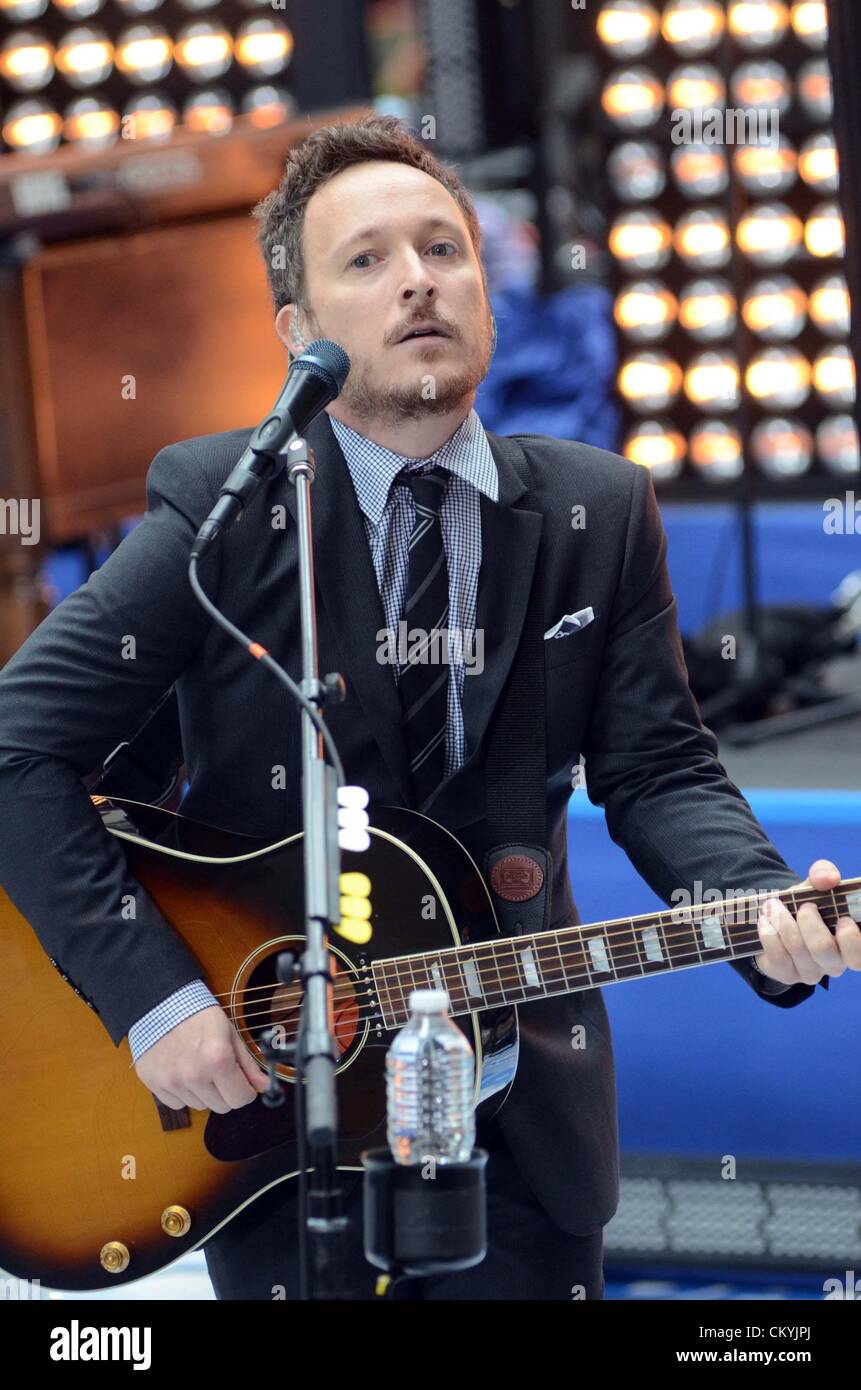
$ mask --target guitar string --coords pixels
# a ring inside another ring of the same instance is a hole
[[[393,972],[388,966],[388,962],[380,961],[375,964],[382,967],[383,981],[387,991],[417,988],[417,984],[410,962],[413,961],[426,971],[428,981],[431,977],[422,963],[425,956],[442,956],[456,948],[444,948],[439,952],[430,952],[417,955],[392,958]],[[512,981],[521,982],[520,964],[510,961],[514,973],[505,973],[509,968],[509,963],[502,964],[496,957],[494,947],[510,942],[512,938],[500,937],[496,943],[477,943],[469,960],[474,960],[479,949],[483,950],[483,957],[491,968],[482,971],[479,962],[475,972],[479,980],[494,980],[493,989],[504,988]],[[219,995],[213,997],[237,1000],[252,993],[273,993],[278,990],[293,991],[284,995],[277,1006],[289,1008],[297,1006],[304,994],[304,988],[293,985],[279,985],[274,983]],[[373,982],[357,988],[350,978],[341,974],[334,986],[333,997],[337,999],[354,999],[361,1002],[364,997],[381,993],[376,984],[380,971]],[[567,977],[566,963],[573,966],[575,957],[586,959],[579,943],[574,956],[570,947],[563,950],[549,942],[538,948],[538,963],[542,968],[547,962],[541,960],[541,953],[550,950],[561,964],[563,975]],[[593,959],[593,971],[588,968],[583,976],[584,981],[592,982],[593,973],[616,975],[618,971],[633,963],[640,964],[641,956],[637,950],[633,949],[615,964],[612,971],[606,972],[595,969]],[[662,961],[646,962],[661,968],[654,970],[639,970],[632,978],[642,977],[651,973],[672,973],[673,965],[665,966]],[[703,965],[735,959],[733,955],[704,959],[698,948],[690,957]],[[757,933],[744,939],[740,937],[733,943],[733,947],[757,946],[762,950],[762,943]],[[450,959],[446,964],[458,966],[459,960]],[[267,1006],[259,1016],[268,1015],[272,1010]],[[264,1002],[263,998],[250,1000],[251,1005]],[[409,975],[401,975],[401,967],[410,971]],[[665,935],[665,940],[671,939]],[[608,981],[598,981],[602,984]]]
[[[497,1008],[504,1007],[508,1004],[530,1002],[532,1000],[525,999],[521,996],[518,1000],[509,1000],[503,999],[490,1003],[478,1004],[476,1008],[464,1009],[456,1008],[454,1016],[464,1016],[470,1013],[476,1012],[480,1012],[485,1008]],[[269,1018],[271,1027],[274,1020],[278,1021],[280,1017],[277,1012],[271,1013],[267,1010],[263,1010],[260,1014],[255,1014],[247,1015],[240,1021],[243,1027],[250,1019],[256,1017],[264,1017]],[[728,963],[733,959],[732,957],[718,958],[710,962],[704,962],[698,954],[691,956],[688,964],[707,964]],[[534,999],[538,999],[542,997],[558,997],[578,992],[567,988],[567,987],[542,996],[537,994],[531,997]],[[298,1032],[286,1034],[285,1041],[290,1042],[295,1041],[298,1036]],[[600,981],[600,987],[617,981],[613,980],[607,981]],[[583,988],[589,988],[590,984],[584,981]],[[655,973],[663,973],[672,974],[671,970],[664,972],[652,972]],[[336,1024],[335,1031],[337,1037],[338,1025]],[[639,975],[631,978],[642,978]],[[684,964],[678,968],[685,968]],[[355,1031],[359,1031],[358,1024]],[[394,1009],[389,1011],[394,1013]],[[682,957],[683,961],[687,958]],[[290,1010],[286,1012],[289,1014]]]
[[[389,975],[391,965],[399,978],[401,967],[408,968],[410,960],[420,964],[423,958],[429,956],[439,957],[460,952],[470,952],[470,959],[483,952],[485,959],[495,957],[495,951],[519,939],[506,936],[500,936],[491,940],[466,945],[441,947],[438,951],[408,953],[399,957],[386,957],[374,962],[374,970]],[[592,924],[585,924],[581,927],[563,928],[558,931],[536,934],[541,936],[550,935],[558,938],[561,932],[580,932],[578,939],[566,942],[550,941],[537,943],[534,937],[522,938],[540,953],[547,950],[557,953],[584,950],[588,948],[582,943],[598,938],[611,943],[615,939],[625,937],[633,946],[632,958],[640,958],[636,948],[637,936],[630,931],[634,919],[627,919],[628,925],[609,933],[587,935]],[[297,989],[293,982],[282,985],[274,981],[267,984],[247,987],[241,990],[230,990],[217,993],[213,998],[231,1000],[257,993],[270,992],[277,989]],[[703,925],[705,920],[692,919],[686,923],[679,924],[682,929],[676,932],[670,932],[664,927],[661,934],[666,944],[689,937],[691,928]],[[837,922],[849,916],[836,908],[820,904],[820,913],[826,926],[836,926]],[[733,943],[737,946],[743,944],[762,944],[758,933],[744,942],[739,938]],[[743,920],[724,924],[733,927],[754,925]],[[354,993],[374,992],[370,986],[357,992],[350,986]],[[305,990],[299,988],[295,997],[301,997]],[[494,974],[498,964],[493,960]],[[457,960],[451,960],[457,966]]]
[[[639,969],[628,976],[617,973],[636,960],[639,967],[639,959],[632,954],[629,961],[620,963],[615,968],[611,978],[598,981],[597,987],[621,981],[627,978],[643,978],[651,974],[672,974],[674,969],[684,968],[688,965],[704,965],[720,963],[730,963],[735,959],[744,959],[733,955],[713,957],[706,961],[698,950],[678,956],[676,965],[667,967],[661,962],[652,962],[657,968],[651,971]],[[292,998],[281,1000],[274,1008],[266,1007],[258,1012],[246,1013],[242,1016],[242,1022],[247,1023],[254,1018],[267,1018],[272,1024],[296,1011],[301,1004],[302,990],[295,992]],[[500,969],[494,969],[495,980],[491,989],[505,994],[509,988],[522,990],[521,975],[515,966],[514,974],[506,974]],[[374,993],[378,995],[380,991],[357,989],[345,981],[345,986],[333,995],[338,1003],[354,1003],[361,1010],[364,995]],[[518,1000],[498,1000],[478,1006],[478,1012],[484,1007],[501,1007],[508,1003],[523,1002],[542,997],[538,995],[525,996],[521,994]],[[400,991],[403,1002],[407,1002],[404,987],[416,988],[416,979],[398,979],[393,982],[395,989]],[[564,980],[567,987],[554,993],[561,994],[578,992],[567,988],[570,982],[564,962],[560,958],[561,972],[557,980]],[[588,971],[580,976],[581,982],[578,988],[596,987],[592,972]],[[758,935],[744,942],[739,941],[735,945],[760,945]],[[253,1000],[251,1007],[264,1002],[261,1000]],[[459,984],[463,992],[466,998],[466,990]],[[559,965],[554,964],[554,970],[559,970]],[[489,972],[485,972],[485,978],[489,978]],[[390,1007],[390,1013],[396,1011]],[[403,957],[399,960],[409,960]]]
[[[732,915],[742,910],[742,921],[729,921],[729,913],[724,914],[723,923],[731,928],[741,925],[753,925],[745,917],[744,908],[762,906],[768,899],[779,895],[772,892],[764,891],[744,898],[722,900],[714,904],[701,905],[700,909],[705,915],[701,918],[690,917],[687,921],[670,923],[685,928],[703,925],[705,921],[717,915],[720,908],[726,903],[733,911]],[[844,887],[850,888],[856,884],[861,886],[861,878],[844,880],[832,890],[820,890],[808,889],[802,890],[811,896],[804,897],[799,893],[793,894],[799,900],[792,905],[797,909],[807,901],[819,906],[820,914],[827,925],[834,925],[842,918],[851,918],[848,912],[842,912],[834,901],[827,903],[823,900],[827,897],[833,899],[836,892]],[[673,914],[669,913],[647,914],[637,917],[613,919],[612,924],[616,930],[602,933],[604,939],[611,942],[615,937],[630,936],[632,930],[637,931],[636,922],[644,923],[641,931],[659,925],[666,941],[674,938],[667,935],[667,926],[662,919]],[[376,967],[427,955],[437,955],[451,950],[470,949],[466,944],[443,947],[438,951],[408,953],[402,956],[382,958],[374,963]],[[540,936],[580,933],[584,934],[601,927],[601,923],[586,923],[572,927],[546,929],[534,935],[533,940]],[[475,948],[488,948],[514,938],[500,935],[492,940],[474,943]],[[273,983],[259,986],[251,986],[235,993],[247,993],[274,988]],[[217,999],[235,996],[233,990],[214,995]],[[832,912],[836,913],[833,921],[828,920]]]

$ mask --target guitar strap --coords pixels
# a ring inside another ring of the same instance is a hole
[[[503,933],[514,935],[539,931],[549,927],[552,872],[546,821],[546,728],[544,646],[543,558],[540,547],[519,645],[490,730],[485,767],[487,807],[481,866]],[[124,741],[109,754],[88,791],[162,806],[178,793],[183,756],[177,698],[173,685]]]
[[[491,730],[485,768],[487,803],[487,842],[482,868],[503,933],[513,935],[537,932],[549,927],[551,906],[552,861],[548,846],[546,795],[546,720],[544,650],[543,553],[539,548],[525,619],[517,651]]]

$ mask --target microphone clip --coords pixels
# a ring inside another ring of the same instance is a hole
[[[314,482],[316,474],[316,463],[312,449],[303,437],[298,436],[291,439],[285,451],[288,480],[291,485],[295,487],[299,476],[305,476],[310,483]]]

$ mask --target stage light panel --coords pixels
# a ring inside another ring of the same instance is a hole
[[[854,360],[848,346],[844,344],[833,344],[823,349],[814,360],[812,370],[813,385],[820,399],[829,407],[848,406],[854,404],[856,392],[855,367]]]
[[[742,440],[738,429],[724,421],[703,421],[691,431],[688,443],[688,453],[690,461],[699,476],[711,484],[734,480],[740,476],[743,468]]]
[[[734,353],[724,350],[706,350],[696,355],[689,364],[684,376],[684,392],[689,401],[703,412],[720,414],[737,408],[740,396],[740,374],[737,359]]]
[[[755,196],[772,196],[786,193],[797,182],[798,164],[798,155],[786,137],[782,135],[774,142],[753,143],[737,147],[732,156],[738,176],[748,192]]]
[[[722,37],[725,29],[725,12],[718,0],[672,0],[664,9],[661,28],[662,36],[676,52],[685,57],[696,57],[713,50]]]
[[[91,18],[103,8],[105,0],[53,0],[54,7],[63,14],[65,18],[78,20]]]
[[[294,42],[292,34],[283,24],[274,20],[260,18],[247,21],[238,29],[235,45],[235,55],[238,62],[252,75],[259,78],[275,76],[284,70],[292,57]]]
[[[849,296],[844,276],[816,263],[845,255],[836,145],[832,129],[832,81],[825,54],[826,5],[809,0],[665,0],[656,35],[651,17],[625,29],[635,5],[606,4],[604,23],[616,42],[605,43],[603,107],[619,130],[607,156],[608,179],[619,209],[610,229],[609,246],[623,283],[616,285],[613,321],[628,352],[618,372],[618,387],[628,419],[625,453],[667,479],[687,468],[712,481],[740,475],[747,449],[758,472],[778,482],[808,473],[820,451],[812,438],[824,403],[838,422],[855,396],[854,365],[845,341],[849,331]],[[691,432],[689,415],[724,416],[739,408],[743,388],[760,407],[743,438],[731,420],[706,418]],[[822,436],[836,459],[857,460],[857,436],[836,425]],[[740,216],[726,206],[731,176],[739,180],[747,196]],[[757,343],[737,357],[738,312]],[[720,44],[725,36],[732,41],[731,72]],[[682,409],[688,449],[674,414]],[[679,351],[678,333],[688,338],[688,354]],[[743,259],[729,278],[734,255]],[[679,212],[681,198],[692,205]]]
[[[133,130],[133,137],[137,140],[163,140],[170,136],[177,122],[177,112],[173,103],[162,93],[153,91],[141,93],[132,98],[123,110],[123,129]]]
[[[151,13],[160,8],[165,0],[114,0],[114,3],[119,7],[122,12],[131,16],[145,15]]]
[[[676,224],[673,241],[677,253],[684,263],[693,268],[710,270],[725,266],[731,258],[730,231],[726,218],[720,210],[708,208],[693,210],[682,217]]]
[[[832,275],[823,278],[815,285],[809,297],[809,312],[811,320],[819,331],[829,337],[842,338],[848,336],[850,329],[850,298],[846,278],[842,275]]]
[[[4,40],[0,53],[0,74],[16,92],[31,92],[41,90],[52,80],[55,71],[53,46],[45,36],[35,31],[15,31]]]
[[[776,61],[759,59],[746,62],[736,69],[730,78],[730,88],[735,105],[755,111],[769,111],[776,110],[783,115],[792,105],[792,83],[786,68]]]
[[[657,420],[646,420],[635,426],[628,434],[623,446],[624,456],[636,463],[649,469],[655,482],[666,482],[678,477],[681,471],[686,451],[686,443],[683,435],[667,421]]]
[[[804,227],[804,243],[810,254],[819,258],[842,258],[845,253],[845,232],[842,213],[838,203],[828,202],[816,206],[811,212]]]
[[[784,37],[789,26],[790,14],[788,5],[781,0],[731,0],[728,11],[728,24],[730,32],[743,49],[764,49],[776,46]]]
[[[620,214],[611,226],[608,240],[610,251],[623,267],[631,270],[650,271],[662,268],[670,261],[672,247],[672,235],[670,227],[654,209],[636,209]]]
[[[0,14],[4,15],[10,22],[21,23],[27,23],[42,16],[48,8],[49,0],[0,0]]]
[[[233,39],[224,27],[209,21],[199,21],[186,26],[179,32],[174,47],[175,61],[180,65],[191,80],[201,82],[213,80],[223,75],[233,62]]]
[[[642,352],[627,358],[620,367],[618,378],[619,391],[630,407],[639,413],[649,414],[666,409],[678,396],[682,382],[682,372],[677,362],[664,353],[656,352]]]
[[[833,97],[830,71],[826,58],[814,58],[807,61],[799,71],[797,81],[797,92],[804,111],[811,119],[821,121],[831,121],[833,114]]]
[[[88,149],[108,148],[118,137],[120,122],[119,113],[102,98],[94,96],[83,96],[75,99],[67,106],[63,114],[63,138],[69,142]]]
[[[229,94],[221,89],[208,89],[195,94],[185,103],[182,113],[183,123],[189,128],[199,132],[216,135],[224,134],[231,129],[233,122],[233,105]]]
[[[785,341],[798,337],[805,325],[807,314],[807,296],[801,286],[787,276],[778,275],[759,279],[752,285],[743,303],[742,314],[747,327],[759,337],[768,342]]]
[[[689,145],[676,147],[671,157],[671,167],[677,185],[684,196],[690,199],[699,199],[716,197],[724,192],[728,184],[729,176],[725,154],[722,148],[711,145],[693,143]]]
[[[615,320],[620,330],[636,342],[657,342],[665,338],[671,330],[676,318],[678,306],[675,296],[658,280],[640,280],[627,285],[616,298],[614,309]]]
[[[660,29],[660,21],[657,9],[645,0],[609,0],[600,10],[597,20],[597,34],[609,52],[623,58],[637,57],[649,51],[654,45]]]
[[[160,25],[135,25],[125,30],[119,37],[115,52],[116,68],[134,84],[149,84],[159,81],[169,72],[173,62],[172,44],[169,35]]]
[[[852,416],[846,413],[841,413],[836,415],[827,416],[820,424],[816,432],[816,444],[817,454],[824,467],[830,472],[837,475],[855,474],[861,471],[861,455],[856,424]]]
[[[810,395],[811,379],[811,367],[806,358],[795,349],[771,347],[759,351],[752,357],[747,369],[745,379],[747,390],[764,408],[772,410],[798,409]]]
[[[722,108],[725,104],[726,90],[724,80],[717,68],[710,64],[699,63],[682,66],[671,73],[667,81],[666,94],[666,105],[671,111],[680,110],[691,112]]]
[[[827,9],[824,0],[796,0],[792,7],[791,20],[793,30],[802,43],[813,49],[824,50],[827,43],[828,32]]]
[[[60,142],[62,130],[62,119],[59,113],[42,99],[28,98],[12,105],[3,117],[2,134],[3,140],[11,149],[30,154],[44,154],[52,152]]]
[[[247,115],[256,128],[265,129],[271,128],[288,120],[295,113],[295,101],[285,89],[263,83],[251,89],[242,97],[240,108],[243,115]]]
[[[622,202],[652,200],[662,192],[666,184],[666,175],[663,157],[657,145],[650,141],[625,141],[615,146],[608,160],[608,175],[616,197]]]
[[[700,342],[714,342],[728,337],[735,331],[737,315],[735,296],[728,281],[718,278],[701,278],[687,284],[679,296],[678,322],[694,340]]]
[[[757,465],[764,475],[776,479],[799,476],[808,472],[812,464],[814,444],[812,433],[802,422],[784,417],[774,417],[760,421],[753,430],[751,436],[751,452]]]
[[[801,221],[787,204],[778,202],[753,206],[739,221],[737,232],[737,244],[742,251],[756,266],[768,266],[784,264],[795,256],[801,244],[804,231]]]
[[[833,135],[829,132],[820,132],[809,137],[800,148],[798,155],[798,171],[802,179],[816,192],[833,192],[837,190],[839,179],[837,151]]]
[[[614,72],[608,76],[602,91],[601,102],[604,112],[620,129],[633,131],[647,128],[657,121],[663,109],[664,99],[663,86],[654,73],[643,67],[637,67]]]
[[[113,67],[114,55],[113,46],[106,32],[99,28],[85,26],[68,31],[57,48],[55,58],[57,68],[72,87],[83,88],[97,86],[107,78]]]

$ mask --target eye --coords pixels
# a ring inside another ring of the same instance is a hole
[[[366,252],[364,253],[359,253],[351,259],[350,266],[355,266],[356,262],[370,257],[374,255],[374,253]],[[361,266],[357,268],[367,268],[362,266]]]
[[[439,247],[444,247],[451,251],[456,253],[458,248],[451,242],[442,241],[440,242],[434,243],[430,249],[433,251]]]

